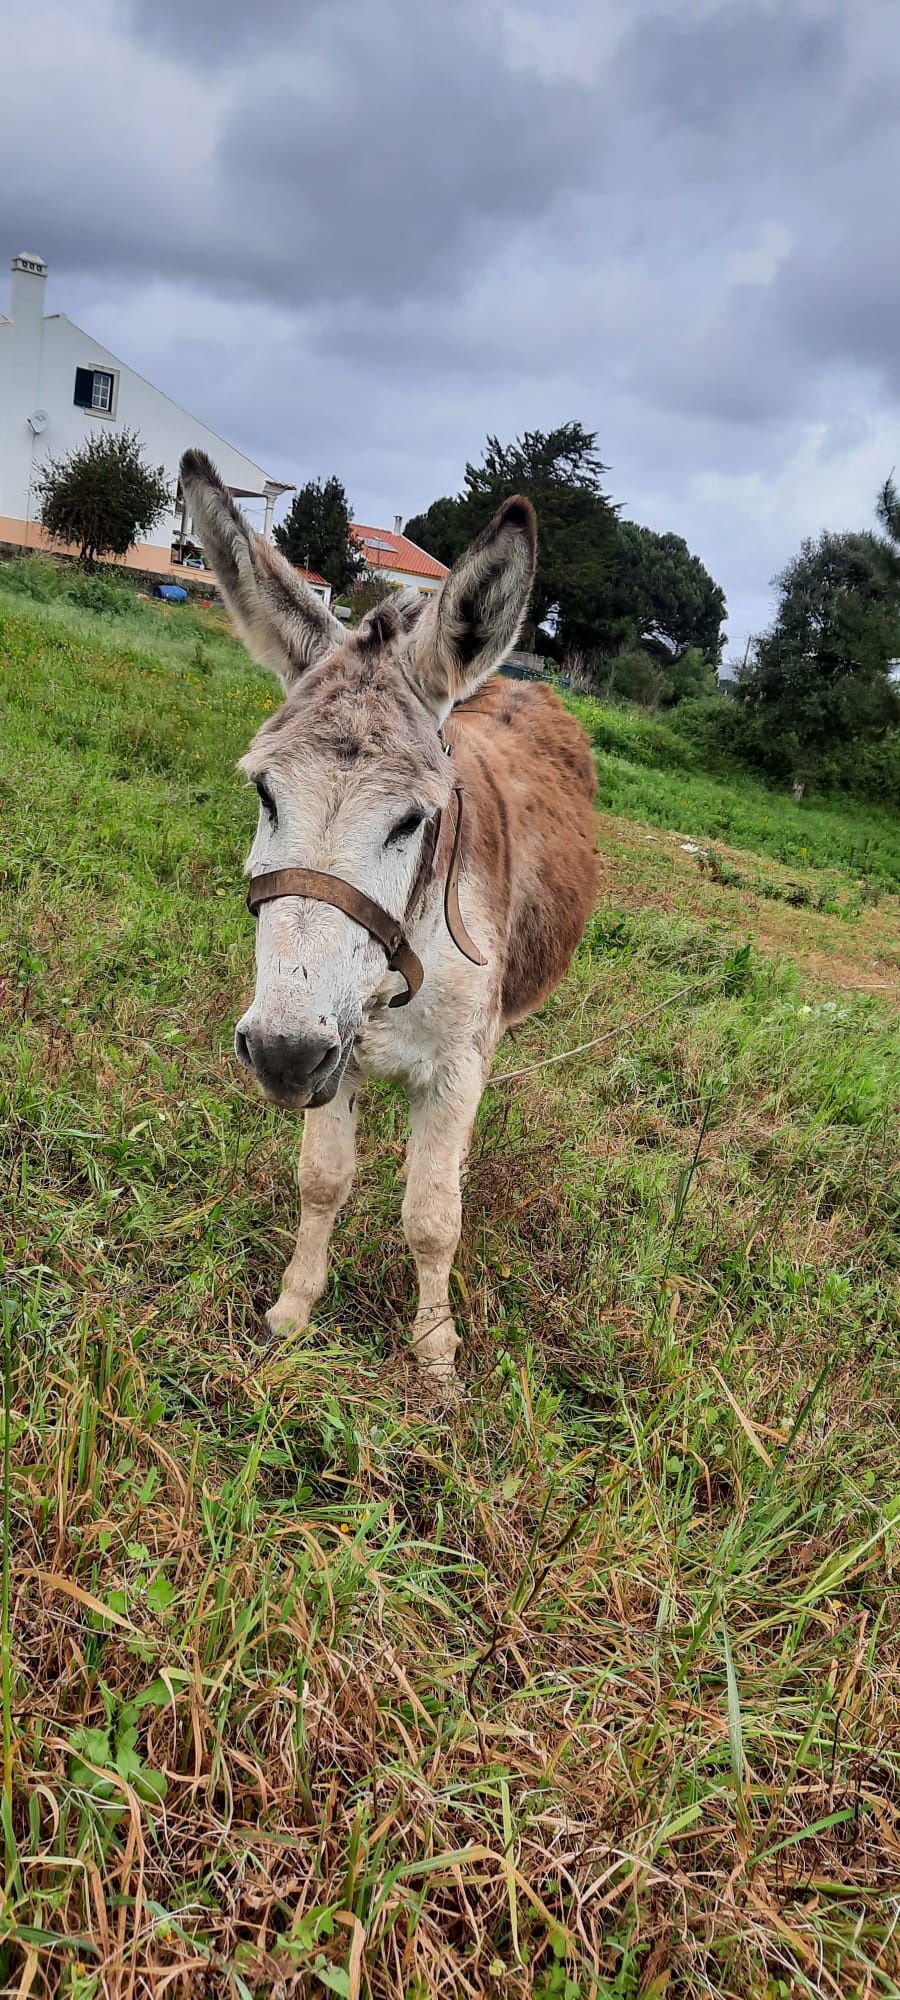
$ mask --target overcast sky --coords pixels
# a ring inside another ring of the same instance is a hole
[[[359,519],[386,524],[459,487],[466,457],[479,457],[484,438],[577,417],[597,433],[610,491],[631,518],[683,534],[728,593],[731,650],[770,615],[770,579],[807,533],[869,524],[876,489],[900,455],[900,15],[896,0],[256,0],[31,0],[5,17],[0,85],[0,217],[4,255],[33,250],[49,259],[48,310],[62,310],[276,475],[297,482],[338,471]]]

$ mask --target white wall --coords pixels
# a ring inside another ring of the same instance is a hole
[[[10,323],[0,323],[0,516],[31,522],[36,511],[32,476],[47,459],[64,455],[93,432],[126,427],[139,431],[150,464],[162,464],[173,495],[181,454],[191,445],[209,452],[227,485],[261,493],[269,475],[150,384],[63,315],[43,317],[44,278],[14,270]],[[76,367],[104,368],[116,377],[112,415],[106,416],[74,405]],[[179,510],[173,506],[153,531],[150,546],[169,548]],[[43,406],[49,418],[42,435],[34,438],[27,424],[28,414]],[[263,502],[242,501],[256,526],[263,527]]]
[[[44,290],[46,267],[40,259],[31,260],[40,267],[35,273],[17,267],[26,260],[15,259],[12,270],[10,294],[10,319],[0,324],[0,514],[24,516],[28,492],[33,438],[26,419],[39,406]]]
[[[376,574],[383,576],[390,582],[406,588],[412,588],[420,594],[433,595],[440,589],[442,580],[425,577],[419,574],[386,567],[379,566]]]

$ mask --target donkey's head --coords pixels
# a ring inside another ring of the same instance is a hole
[[[259,730],[241,766],[260,794],[257,833],[246,865],[249,875],[300,867],[341,877],[402,921],[416,878],[429,820],[449,803],[453,781],[438,730],[455,702],[469,695],[514,645],[527,604],[536,558],[536,518],[527,499],[510,499],[455,566],[434,598],[387,599],[351,634],[329,612],[278,551],[249,528],[205,454],[190,451],[181,462],[182,487],[198,534],[250,654],[280,675],[287,699]],[[235,1030],[236,1053],[271,1100],[298,1108],[323,1105],[333,1098],[366,1011],[403,985],[397,973],[386,973],[384,952],[367,931],[329,904],[289,895],[259,909],[256,996]]]

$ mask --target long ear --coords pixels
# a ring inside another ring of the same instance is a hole
[[[200,450],[190,450],[183,456],[180,469],[181,485],[192,520],[246,646],[254,659],[278,673],[286,689],[342,636],[342,627],[316,595],[304,584],[283,556],[250,526],[224,486],[212,461]]]
[[[537,553],[537,524],[533,506],[527,498],[518,495],[506,501],[487,526],[454,565],[433,605],[422,618],[414,641],[414,661],[421,691],[441,718],[457,700],[471,692],[503,659],[515,642],[521,628],[535,572]]]

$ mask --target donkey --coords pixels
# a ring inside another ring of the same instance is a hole
[[[534,510],[526,498],[509,498],[430,598],[408,593],[380,603],[353,632],[341,625],[272,545],[250,529],[206,455],[194,449],[181,461],[182,488],[196,529],[248,651],[281,678],[287,698],[258,731],[240,766],[259,793],[259,821],[247,865],[250,905],[257,917],[255,997],[235,1030],[235,1051],[270,1102],[306,1113],[299,1165],[301,1217],[295,1250],[266,1323],[277,1334],[306,1323],[326,1286],[328,1240],[353,1183],[359,1086],[367,1075],[403,1083],[411,1106],[402,1220],[419,1279],[412,1348],[441,1396],[460,1392],[454,1363],[459,1342],[449,1299],[450,1272],[461,1229],[461,1170],[494,1050],[503,1032],[538,1007],[565,973],[593,904],[596,886],[593,756],[584,731],[547,686],[499,680],[484,684],[518,639],[534,575],[538,540]]]

